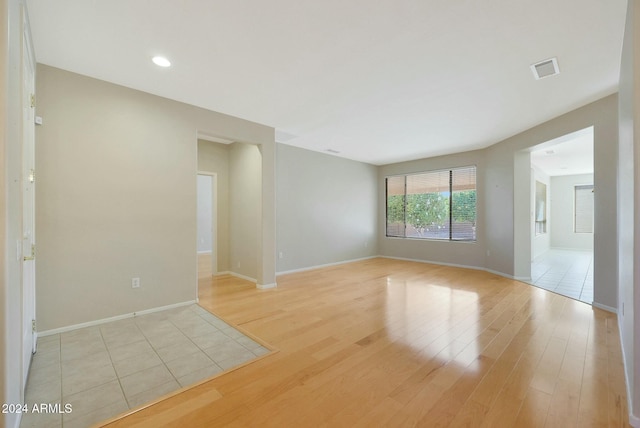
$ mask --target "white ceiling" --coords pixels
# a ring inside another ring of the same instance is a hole
[[[555,139],[537,146],[531,153],[531,163],[549,176],[556,176],[594,173],[594,148],[593,144],[594,138],[592,126],[583,130],[564,136]]]
[[[341,156],[377,165],[485,147],[542,122],[617,91],[626,0],[540,0],[535,2],[514,0],[454,1],[440,0],[253,0],[27,0],[38,62],[275,127],[280,141],[317,151],[338,150]],[[553,57],[558,59],[561,74],[535,81],[529,65]],[[174,66],[161,70],[149,60],[158,53],[168,57]]]

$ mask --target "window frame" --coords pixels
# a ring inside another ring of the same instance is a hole
[[[470,165],[416,172],[389,175],[385,177],[384,183],[385,189],[385,238],[407,239],[411,239],[444,242],[452,242],[473,243],[477,242],[477,231],[478,199],[477,164]],[[449,219],[449,234],[448,238],[407,236],[407,178],[416,175],[443,173],[441,172],[448,172],[449,176],[448,203]],[[474,178],[474,183],[475,201],[474,208],[475,216],[473,239],[467,239],[462,238],[458,239],[453,237],[453,196],[454,192],[453,187],[453,175],[456,170],[468,170],[473,168]],[[402,235],[389,235],[389,223],[388,219],[389,209],[389,179],[397,178],[402,176],[404,191],[402,195],[403,213],[403,230]]]

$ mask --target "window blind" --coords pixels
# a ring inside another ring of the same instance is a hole
[[[468,167],[451,170],[452,181],[451,214],[451,234],[450,239],[455,240],[475,240],[476,218],[476,171],[475,167]]]
[[[386,179],[386,215],[387,219],[386,226],[386,232],[387,236],[398,237],[404,237],[405,231],[405,176],[395,176]]]
[[[455,240],[476,240],[476,167],[472,166],[459,168],[388,177],[386,181],[386,235],[392,237],[400,237]]]

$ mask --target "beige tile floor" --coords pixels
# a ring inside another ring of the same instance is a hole
[[[24,414],[20,427],[86,427],[148,402],[166,394],[210,377],[222,371],[239,365],[269,352],[269,350],[197,305],[169,310],[44,337],[38,339],[38,351],[34,356],[26,390],[26,402],[30,408],[33,404],[48,403],[72,404],[72,412],[65,414]]]

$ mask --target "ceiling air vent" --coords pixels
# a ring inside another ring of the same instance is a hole
[[[557,59],[556,57],[550,59],[539,62],[530,66],[536,80],[555,75],[559,73],[559,69]]]

